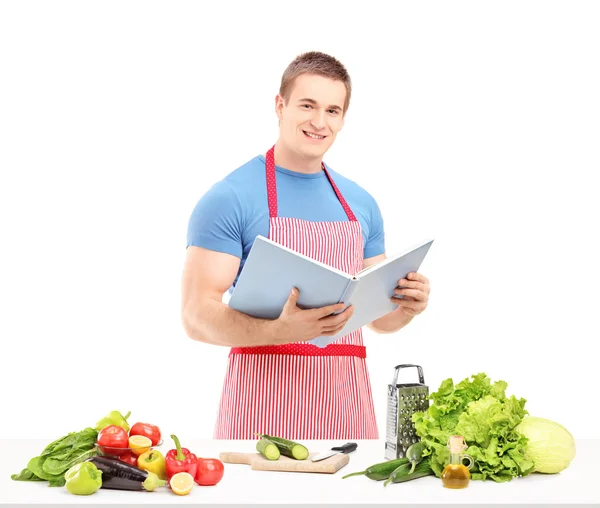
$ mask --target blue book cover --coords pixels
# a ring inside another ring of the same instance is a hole
[[[354,305],[354,313],[345,326],[337,335],[317,337],[309,342],[323,348],[331,342],[379,318],[398,307],[389,300],[398,286],[398,280],[418,270],[434,240],[428,240],[395,255],[354,275],[349,274],[317,261],[264,237],[259,234],[253,245],[229,300],[230,307],[250,316],[267,319],[278,319],[293,287],[299,289],[298,308],[311,309],[339,303]]]

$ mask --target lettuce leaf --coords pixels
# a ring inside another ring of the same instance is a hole
[[[507,382],[503,381],[492,382],[485,373],[479,373],[463,380],[455,386],[452,379],[447,379],[442,382],[437,392],[432,393],[428,398],[433,401],[427,411],[415,413],[412,417],[418,435],[427,446],[427,451],[423,454],[430,456],[430,465],[437,477],[441,477],[444,467],[448,464],[450,457],[447,445],[450,435],[462,435],[469,448],[464,452],[473,458],[474,464],[471,470],[471,479],[476,480],[485,480],[489,479],[499,482],[509,481],[516,477],[525,476],[533,471],[534,463],[525,456],[524,447],[527,440],[514,430],[528,413],[525,409],[526,398],[506,397]]]

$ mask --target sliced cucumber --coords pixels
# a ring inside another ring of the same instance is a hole
[[[257,442],[256,447],[257,451],[263,455],[263,456],[269,460],[278,460],[280,456],[280,452],[277,446],[273,442],[266,438],[262,438]]]
[[[278,437],[260,434],[256,434],[263,439],[266,439],[274,443],[279,450],[281,454],[297,460],[304,460],[308,457],[309,453],[308,449],[303,445],[294,441],[288,440]]]

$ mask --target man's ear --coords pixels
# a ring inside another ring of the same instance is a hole
[[[284,99],[278,94],[275,99],[275,111],[279,120],[281,121],[282,119],[282,110],[284,106]]]

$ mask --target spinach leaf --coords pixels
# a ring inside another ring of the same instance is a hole
[[[54,456],[60,452],[70,451],[74,447],[82,445],[88,446],[96,442],[98,432],[91,428],[87,428],[79,432],[72,432],[50,444],[44,450],[41,455],[43,456],[50,455]]]
[[[62,476],[52,477],[49,481],[49,487],[61,487],[65,485],[66,481],[63,474]]]
[[[47,458],[43,464],[43,469],[46,474],[52,476],[63,474],[72,466],[89,458],[96,455],[98,451],[94,448],[92,449],[78,450],[66,459],[62,460],[58,460],[52,457]]]
[[[45,480],[37,476],[31,471],[27,468],[24,468],[20,473],[11,475],[11,479],[17,481],[45,481]]]
[[[30,471],[38,477],[48,481],[49,476],[43,469],[43,463],[46,459],[45,457],[39,456],[33,458],[28,462],[27,467]]]
[[[42,480],[49,481],[50,486],[60,486],[65,485],[64,474],[70,467],[91,457],[97,455],[96,443],[98,431],[89,427],[79,432],[72,432],[58,439],[47,445],[39,456],[34,457],[28,462],[27,467],[17,474],[11,475],[12,479],[18,481],[37,481]]]

